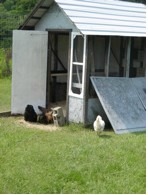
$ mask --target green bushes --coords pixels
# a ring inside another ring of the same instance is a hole
[[[12,49],[10,48],[0,48],[0,78],[8,77],[11,76],[12,68],[12,56],[11,52],[12,54]]]
[[[0,77],[0,113],[2,112],[6,112],[11,110],[11,79],[10,77],[6,77],[2,79]]]

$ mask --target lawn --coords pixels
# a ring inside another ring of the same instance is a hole
[[[64,127],[59,130],[52,132],[28,128],[18,123],[17,124],[18,118],[10,117],[6,118],[0,118],[0,146],[1,150],[0,157],[0,193],[4,194],[17,193],[47,194],[58,193],[70,193],[74,194],[79,193],[85,193],[89,194],[96,193],[107,193],[105,194],[111,193],[118,194],[122,193],[127,194],[137,193],[139,194],[146,193],[146,144],[145,133],[141,133],[117,135],[112,131],[104,131],[102,136],[98,137],[91,129],[86,129],[79,125],[73,124]]]
[[[36,194],[69,193],[74,194],[78,193],[89,194],[97,193],[98,194],[146,194],[146,137],[145,133],[139,133],[116,135],[112,130],[103,132],[99,138],[91,128],[85,128],[79,124],[70,124],[69,126],[65,126],[56,131],[46,131],[35,128],[28,128],[23,124],[17,122],[21,119],[18,117],[0,117],[0,194],[28,194],[26,193]],[[10,110],[10,89],[11,83],[9,79],[0,80],[0,111]]]
[[[0,112],[10,111],[11,99],[11,80],[10,78],[6,78],[4,79],[0,79]]]

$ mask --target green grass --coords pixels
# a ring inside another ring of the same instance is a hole
[[[17,122],[19,118],[11,117],[0,117],[0,194],[21,194],[31,193],[33,194],[72,193],[70,194],[82,193],[91,194],[95,193],[100,194],[121,194],[119,193],[128,194],[146,194],[146,139],[145,133],[141,133],[117,135],[112,131],[103,132],[102,136],[98,137],[91,129],[86,129],[79,125],[72,124],[64,127],[59,131],[49,132],[31,128],[30,129],[23,126]],[[10,110],[11,79],[0,79],[0,112]]]
[[[98,137],[92,130],[83,128],[81,125],[72,125],[63,127],[60,131],[49,132],[35,129],[29,129],[17,123],[18,118],[9,117],[7,118],[0,118],[0,193],[24,193],[22,194],[31,193],[49,194],[56,193],[70,193],[74,194],[79,193],[85,193],[89,194],[96,193],[117,194],[121,193],[128,194],[137,193],[139,194],[146,193],[146,144],[145,133],[141,133],[117,135],[112,131],[103,132],[102,136]]]
[[[0,79],[0,112],[9,111],[10,111],[11,99],[11,80],[10,78],[6,78],[4,79]]]

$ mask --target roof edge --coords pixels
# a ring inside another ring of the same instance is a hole
[[[22,24],[23,25],[20,25],[18,29],[21,30],[23,30],[25,26],[27,23],[35,13],[42,5],[45,1],[46,0],[40,0],[34,7],[33,9],[28,15]],[[53,0],[49,0],[49,6],[55,1]]]

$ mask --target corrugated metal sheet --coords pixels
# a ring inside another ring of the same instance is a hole
[[[83,34],[92,35],[106,35],[129,36],[138,36],[142,37],[146,35],[146,6],[142,4],[133,3],[120,1],[116,0],[67,0],[69,1],[63,0],[55,0],[58,4],[77,27]]]
[[[23,29],[28,26],[35,26],[36,24],[41,18],[53,2],[55,1],[58,5],[79,30],[82,34],[91,35],[106,35],[123,36],[127,36],[142,37],[146,36],[146,6],[143,4],[127,2],[116,0],[41,0],[25,21],[21,27]]]

